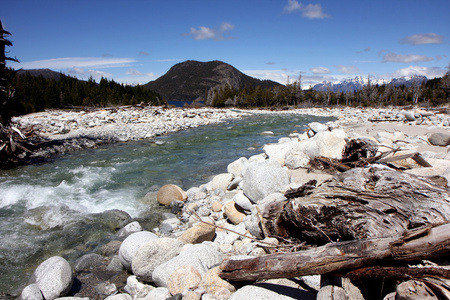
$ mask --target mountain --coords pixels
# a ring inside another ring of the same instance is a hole
[[[333,92],[350,92],[357,91],[361,89],[368,84],[368,79],[364,78],[361,76],[357,76],[352,79],[347,79],[340,82],[334,83],[326,81],[320,84],[316,84],[313,88],[313,90],[320,91],[325,91],[330,90]],[[427,82],[427,77],[419,75],[415,75],[411,77],[405,77],[395,78],[390,81],[382,79],[370,79],[370,85],[378,85],[391,84],[398,87],[403,85],[409,87],[416,83]]]
[[[175,65],[165,74],[157,79],[146,84],[144,86],[160,94],[168,101],[204,101],[209,90],[213,88],[229,85],[235,89],[246,86],[258,87],[256,86],[267,87],[282,86],[279,83],[268,80],[260,80],[244,74],[232,66],[220,61],[201,62],[192,60],[189,60]]]
[[[60,73],[58,72],[53,71],[49,69],[34,69],[24,70],[20,69],[22,70],[18,70],[17,74],[20,75],[30,74],[31,75],[35,77],[41,76],[46,79],[54,79],[59,80],[60,78]]]

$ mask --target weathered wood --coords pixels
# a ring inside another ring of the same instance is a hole
[[[282,203],[277,202],[266,205],[261,211],[265,226],[273,236],[280,236],[284,238],[294,239],[314,245],[321,245],[331,242],[390,236],[395,236],[409,230],[429,224],[433,225],[442,224],[450,221],[450,190],[420,177],[399,172],[383,166],[374,167],[356,168],[337,175],[332,179],[324,182],[305,196],[287,200]]]
[[[428,230],[393,236],[381,238],[374,238],[342,242],[332,243],[319,247],[297,252],[273,254],[259,257],[241,259],[237,258],[224,261],[220,267],[221,271],[220,277],[231,280],[242,281],[276,278],[288,278],[307,275],[324,274],[344,270],[360,268],[383,260],[410,261],[443,256],[450,253],[450,223],[432,228]]]

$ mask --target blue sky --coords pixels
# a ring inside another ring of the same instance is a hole
[[[325,80],[335,81],[358,76],[389,79],[402,76],[424,75],[430,78],[439,77],[448,72],[450,57],[450,0],[442,0],[339,1],[261,0],[163,0],[155,1],[133,0],[54,0],[4,0],[1,6],[0,17],[6,30],[10,31],[13,47],[8,47],[9,55],[20,59],[20,64],[8,63],[11,67],[27,69],[47,68],[84,79],[91,76],[98,81],[102,76],[123,83],[146,83],[166,73],[174,64],[187,60],[211,61],[220,60],[230,64],[248,75],[262,79],[270,79],[283,83],[296,79],[302,74],[302,87],[316,84]]]

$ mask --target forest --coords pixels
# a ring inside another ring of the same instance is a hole
[[[131,105],[143,103],[154,105],[163,105],[161,97],[156,93],[142,86],[130,86],[118,83],[113,80],[103,78],[97,83],[92,77],[87,81],[83,81],[73,77],[65,75],[61,73],[58,79],[35,76],[25,72],[20,75],[9,69],[12,84],[10,85],[13,92],[12,103],[14,115],[23,114],[39,111],[50,108],[59,108],[61,109],[83,107],[100,107],[124,105]]]
[[[249,108],[256,107],[280,107],[287,106],[308,107],[341,105],[354,107],[381,106],[400,106],[411,105],[436,106],[448,104],[450,101],[450,72],[448,72],[441,78],[436,78],[423,82],[417,82],[409,86],[392,84],[378,85],[366,85],[362,89],[349,92],[318,91],[311,89],[301,89],[301,83],[298,81],[281,86],[270,88],[253,87],[247,86],[240,89],[234,89],[228,85],[217,88],[209,92],[207,102],[216,107],[232,106]]]

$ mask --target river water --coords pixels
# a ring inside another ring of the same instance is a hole
[[[242,156],[247,157],[261,153],[263,144],[274,142],[294,131],[303,132],[307,123],[314,121],[327,122],[334,118],[286,114],[258,114],[239,120],[233,120],[226,123],[187,130],[145,141],[120,143],[64,155],[44,163],[20,167],[0,173],[0,293],[17,293],[25,286],[30,275],[39,263],[52,255],[60,255],[72,262],[81,255],[95,251],[102,245],[113,239],[115,230],[119,225],[110,210],[115,209],[125,211],[140,221],[145,229],[150,230],[157,225],[162,209],[158,206],[154,197],[143,197],[149,192],[156,192],[160,186],[170,183],[177,184],[185,190],[208,182],[213,175],[225,172],[228,164]],[[260,135],[264,131],[274,131],[274,136]]]

